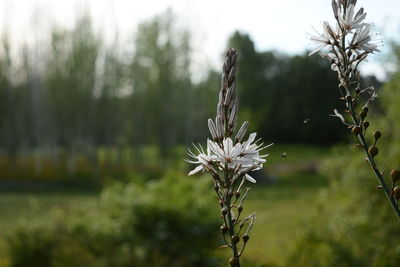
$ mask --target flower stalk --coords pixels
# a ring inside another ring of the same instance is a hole
[[[249,233],[255,221],[255,213],[242,219],[243,205],[246,198],[249,192],[249,188],[244,189],[244,185],[247,181],[255,184],[256,180],[248,174],[252,171],[261,169],[266,161],[265,158],[269,155],[260,155],[261,150],[268,147],[256,140],[256,133],[251,133],[246,141],[243,141],[247,131],[249,123],[246,120],[235,134],[235,130],[238,118],[238,99],[236,89],[237,54],[236,50],[231,48],[226,52],[221,79],[221,88],[219,94],[219,100],[217,106],[217,114],[215,120],[208,119],[208,127],[212,138],[207,140],[207,148],[205,152],[200,145],[193,145],[198,153],[194,153],[189,149],[189,155],[192,159],[186,161],[198,165],[188,174],[191,175],[201,172],[208,172],[214,180],[214,187],[221,210],[221,222],[220,231],[225,244],[222,247],[231,249],[232,256],[229,260],[230,265],[236,267],[240,267],[240,260],[246,245],[249,240]]]
[[[381,44],[374,34],[370,33],[372,26],[371,24],[364,22],[366,15],[362,7],[355,13],[355,6],[358,0],[332,0],[332,7],[336,23],[334,28],[327,22],[323,22],[323,32],[309,39],[319,45],[310,55],[319,52],[321,56],[327,59],[331,62],[331,69],[337,73],[339,82],[339,89],[346,108],[344,111],[350,115],[350,122],[346,118],[335,109],[332,116],[337,117],[349,128],[356,138],[357,145],[361,147],[366,155],[366,159],[370,166],[389,202],[396,216],[400,219],[399,201],[400,197],[400,188],[395,185],[396,181],[392,180],[392,187],[390,188],[385,181],[383,174],[378,167],[375,158],[379,152],[377,143],[382,134],[378,131],[373,134],[374,142],[370,144],[367,141],[366,136],[367,130],[370,124],[366,119],[368,115],[370,102],[376,98],[377,94],[373,87],[361,88],[361,76],[358,67],[371,53],[380,52],[378,48]],[[366,97],[367,100],[363,102]]]

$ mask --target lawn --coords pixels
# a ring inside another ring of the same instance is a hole
[[[296,240],[307,221],[317,210],[319,191],[326,187],[328,183],[326,178],[314,172],[309,166],[314,166],[320,159],[328,154],[328,150],[317,147],[297,146],[275,146],[270,149],[271,153],[270,164],[266,164],[266,169],[270,171],[276,179],[270,184],[260,183],[253,186],[245,206],[245,213],[256,212],[257,220],[252,232],[250,241],[246,249],[245,258],[250,261],[273,266],[280,265],[289,252],[291,247]],[[10,232],[18,225],[24,223],[34,223],[42,220],[46,220],[46,216],[66,216],[78,209],[85,209],[96,210],[97,194],[93,193],[79,192],[35,193],[8,193],[2,192],[0,196],[0,266],[7,266],[5,239]],[[286,157],[281,157],[282,152],[286,152]]]

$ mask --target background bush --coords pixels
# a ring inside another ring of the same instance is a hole
[[[212,192],[210,181],[206,179],[190,179],[177,172],[170,171],[162,179],[144,183],[115,184],[103,192],[99,204],[99,210],[94,213],[89,211],[85,214],[78,214],[69,218],[67,222],[53,218],[53,222],[45,225],[24,225],[11,235],[8,242],[12,266],[212,266],[218,263],[214,252],[219,245],[218,235],[215,234],[218,229],[218,220],[214,215],[217,204],[211,197]]]

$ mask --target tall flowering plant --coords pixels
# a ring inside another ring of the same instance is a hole
[[[337,117],[341,120],[343,124],[349,128],[356,138],[357,146],[361,147],[366,155],[366,159],[379,182],[382,189],[391,205],[397,217],[400,219],[399,201],[400,199],[400,187],[395,185],[400,179],[400,171],[395,169],[390,172],[391,186],[386,183],[384,176],[384,172],[379,169],[375,159],[379,152],[377,144],[381,136],[381,132],[376,130],[373,134],[373,140],[368,142],[366,136],[370,123],[367,120],[370,102],[376,98],[377,94],[372,86],[365,88],[361,88],[361,81],[360,72],[358,68],[361,63],[367,59],[368,55],[375,52],[379,52],[380,41],[376,34],[371,33],[372,24],[365,22],[366,14],[363,8],[356,10],[356,6],[357,0],[331,0],[332,8],[335,21],[335,25],[333,26],[327,22],[323,22],[323,32],[309,38],[318,45],[316,49],[311,52],[310,55],[319,52],[321,56],[327,59],[331,62],[331,69],[337,73],[339,82],[338,88],[339,88],[345,107],[344,112],[349,116],[344,116],[335,109],[332,116]]]
[[[256,181],[250,174],[250,172],[261,169],[266,161],[265,158],[269,155],[261,155],[260,152],[266,147],[256,139],[256,133],[251,133],[246,141],[244,140],[249,124],[246,120],[235,134],[235,132],[238,116],[238,99],[236,91],[236,79],[237,61],[238,55],[235,49],[230,48],[226,53],[222,74],[221,85],[217,107],[217,114],[215,120],[209,119],[208,126],[211,136],[207,141],[207,147],[205,151],[200,145],[194,145],[195,151],[189,150],[190,159],[186,161],[198,165],[188,174],[191,175],[201,172],[207,172],[212,176],[214,183],[214,187],[221,210],[221,219],[222,223],[220,230],[225,244],[221,247],[229,248],[232,252],[232,256],[229,261],[231,266],[240,267],[240,258],[249,239],[249,232],[255,221],[255,214],[242,218],[243,205],[249,191],[249,187],[244,189],[245,182],[255,183]]]

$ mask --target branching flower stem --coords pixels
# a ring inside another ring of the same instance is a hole
[[[370,53],[379,52],[378,48],[379,44],[374,35],[370,34],[371,24],[363,22],[366,16],[363,7],[355,13],[355,6],[358,0],[332,0],[332,7],[336,22],[336,27],[330,26],[328,22],[324,22],[324,32],[310,39],[320,46],[309,54],[320,52],[321,56],[330,60],[332,70],[337,71],[339,82],[339,90],[345,103],[346,108],[345,112],[349,113],[352,122],[347,122],[344,116],[336,110],[333,116],[337,117],[349,128],[356,137],[357,145],[362,147],[366,155],[366,159],[372,169],[394,212],[400,221],[399,199],[400,201],[400,187],[394,184],[400,180],[400,171],[395,169],[389,174],[392,181],[392,188],[388,187],[383,176],[383,172],[380,171],[374,158],[379,152],[376,145],[382,134],[377,130],[373,135],[375,140],[372,145],[368,145],[365,135],[369,126],[369,122],[365,120],[369,112],[368,104],[378,96],[372,86],[361,90],[361,82],[360,73],[358,69],[359,64],[363,62]],[[356,111],[357,105],[361,95],[368,95],[368,99],[364,104],[360,112]],[[327,52],[322,51],[327,47],[329,48]]]
[[[249,189],[247,187],[245,193],[241,196],[242,185],[247,181],[255,183],[255,179],[249,175],[250,172],[261,169],[266,160],[264,158],[269,155],[260,155],[260,151],[267,147],[259,144],[255,141],[256,133],[251,133],[247,141],[243,141],[249,124],[246,120],[234,136],[238,113],[238,99],[236,91],[236,81],[237,59],[238,55],[235,49],[230,48],[226,53],[225,60],[223,67],[217,112],[216,120],[208,119],[208,125],[212,138],[207,140],[207,153],[200,147],[194,146],[199,155],[194,154],[189,148],[189,155],[192,159],[187,161],[194,164],[199,164],[196,168],[189,172],[190,175],[203,171],[210,173],[214,181],[214,187],[221,210],[221,216],[222,224],[220,229],[225,245],[221,246],[231,250],[232,256],[229,260],[230,265],[234,267],[240,267],[240,258],[249,239],[249,232],[253,225],[255,220],[255,213],[243,219],[240,218],[243,208],[243,203],[247,196]],[[243,235],[241,232],[242,228],[247,225],[247,230]]]

